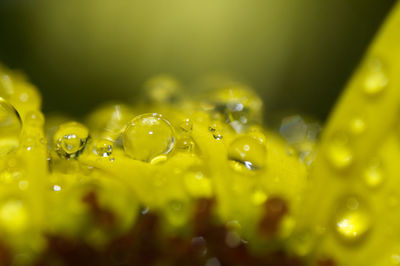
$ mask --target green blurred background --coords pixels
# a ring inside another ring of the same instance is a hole
[[[394,0],[206,0],[199,1],[189,0],[71,0],[65,1],[43,0],[0,0],[0,60],[10,67],[22,69],[41,90],[44,97],[44,111],[60,110],[77,115],[86,113],[101,102],[112,99],[136,99],[144,81],[155,74],[168,73],[176,76],[188,87],[204,75],[221,72],[229,74],[252,85],[262,96],[265,102],[266,114],[288,109],[311,114],[324,120],[372,38],[393,4]]]

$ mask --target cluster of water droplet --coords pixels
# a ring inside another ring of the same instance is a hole
[[[21,77],[0,69],[0,184],[0,196],[0,218],[0,238],[3,230],[8,234],[20,234],[31,229],[40,236],[44,232],[82,239],[92,245],[100,245],[110,239],[109,231],[114,236],[131,227],[139,213],[138,205],[147,206],[141,215],[153,210],[160,212],[168,225],[167,232],[186,226],[191,220],[194,202],[200,198],[215,198],[219,205],[216,212],[219,219],[235,221],[244,229],[233,228],[226,236],[226,247],[235,248],[244,243],[242,235],[249,239],[259,237],[258,227],[271,226],[260,230],[269,234],[260,243],[288,240],[296,225],[296,215],[302,211],[302,202],[309,175],[317,155],[317,145],[321,128],[320,124],[304,116],[294,115],[282,118],[278,132],[266,131],[261,125],[262,101],[250,88],[236,83],[225,84],[205,96],[191,97],[184,94],[178,81],[168,76],[158,76],[145,83],[146,104],[138,107],[129,104],[113,103],[101,106],[79,122],[62,115],[44,117],[40,110],[40,96],[33,86]],[[378,156],[369,157],[367,164],[359,165],[356,172],[351,172],[357,159],[352,147],[354,141],[368,130],[363,114],[349,116],[343,127],[328,135],[321,160],[328,163],[333,174],[342,175],[358,173],[360,181],[370,190],[381,186],[384,180],[384,161]],[[333,230],[340,241],[351,245],[366,237],[372,228],[373,218],[368,200],[354,195],[337,199],[337,206],[332,207]],[[382,63],[373,61],[365,70],[368,74],[361,91],[369,101],[372,96],[383,94],[388,82]],[[271,198],[287,204],[284,211],[275,217],[277,210],[270,206]],[[218,258],[210,258],[205,265],[220,265]],[[303,241],[299,250],[311,249],[311,245]],[[23,240],[15,240],[15,247],[22,246]],[[196,243],[203,241],[200,236],[192,241]],[[260,223],[262,215],[266,215],[264,223]],[[297,252],[303,256],[309,251]]]

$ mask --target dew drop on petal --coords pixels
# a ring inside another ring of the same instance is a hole
[[[185,133],[190,133],[192,131],[193,127],[193,121],[192,123],[191,119],[187,118],[179,125],[180,130]]]
[[[150,162],[155,158],[162,155],[169,156],[175,148],[176,139],[174,130],[169,121],[158,114],[154,113],[152,114],[144,114],[136,117],[130,121],[123,135],[123,146],[127,155],[134,159],[143,161]]]
[[[94,150],[95,154],[101,157],[107,157],[111,156],[113,149],[113,142],[107,139],[98,139],[100,140],[95,140],[94,145]]]
[[[326,154],[327,158],[332,166],[336,168],[338,170],[342,170],[346,169],[352,164],[354,159],[353,156],[352,150],[350,149],[347,137],[344,135],[337,135],[329,142],[326,150]]]
[[[265,164],[266,156],[267,151],[265,145],[255,138],[250,136],[240,136],[233,141],[230,145],[228,149],[228,159],[230,164],[235,171],[247,173],[247,172],[256,171],[263,168]]]
[[[379,94],[383,91],[384,91],[388,84],[388,78],[385,71],[381,61],[377,59],[371,59],[367,65],[363,87],[364,93],[368,95],[369,96],[374,96]]]
[[[356,196],[348,196],[341,200],[338,205],[335,215],[334,221],[335,229],[337,233],[343,240],[352,242],[360,239],[370,230],[371,226],[371,214],[366,203]]]
[[[89,132],[86,126],[77,122],[66,122],[68,123],[61,124],[54,135],[54,140],[56,151],[61,157],[68,158],[74,158],[78,156],[82,152],[85,147],[89,137]]]
[[[15,150],[19,147],[20,141],[20,135],[22,126],[20,117],[18,113],[12,105],[7,102],[7,101],[0,97],[0,156],[5,155]]]
[[[379,159],[376,158],[369,163],[368,163],[365,169],[364,168],[363,176],[365,183],[368,187],[373,188],[379,187],[383,182],[384,180],[384,175],[382,163]]]
[[[360,117],[354,117],[354,118],[350,120],[349,125],[349,132],[353,134],[355,136],[361,135],[366,129],[366,124],[364,120]]]

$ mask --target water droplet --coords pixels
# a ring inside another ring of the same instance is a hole
[[[332,166],[339,170],[343,170],[349,167],[353,162],[353,154],[348,144],[348,138],[344,135],[336,135],[331,141],[328,145],[327,148],[327,157]]]
[[[148,162],[152,161],[156,157],[162,155],[169,156],[175,148],[175,143],[176,139],[174,130],[169,121],[165,119],[160,115],[155,113],[153,114],[146,114],[140,115],[131,120],[123,135],[123,144],[126,154],[134,159]]]
[[[341,238],[347,241],[356,241],[363,237],[371,228],[371,215],[369,210],[366,205],[361,199],[355,196],[349,196],[340,201],[337,210],[336,210],[334,222],[336,231]]]
[[[180,85],[178,81],[172,77],[167,75],[160,75],[151,79],[146,83],[145,87],[145,91],[148,97],[152,102],[157,103],[172,103],[177,101],[179,97],[180,91]]]
[[[70,122],[61,124],[54,135],[54,141],[57,153],[62,157],[69,158],[74,158],[78,156],[82,152],[86,145],[89,136],[89,132],[87,128],[83,125],[77,122]]]
[[[243,125],[245,125],[251,122],[260,122],[262,115],[262,101],[258,95],[254,91],[248,87],[238,84],[234,84],[222,88],[215,91],[211,96],[211,100],[215,106],[214,110],[223,115],[226,122],[231,123],[235,121]],[[241,131],[243,127],[233,124],[233,128]]]
[[[185,133],[190,133],[192,131],[193,127],[193,122],[188,118],[186,118],[179,126],[180,129]]]
[[[177,147],[176,148],[181,151],[186,152],[194,152],[195,150],[196,145],[194,141],[191,137],[186,137],[179,139],[177,143]]]
[[[366,127],[366,125],[363,119],[359,117],[355,117],[351,120],[350,119],[349,128],[350,133],[351,133],[356,136],[360,135],[365,131]]]
[[[364,80],[363,89],[365,93],[366,94],[372,96],[379,94],[387,87],[388,83],[388,79],[381,61],[374,59],[370,60],[367,66],[366,72],[366,76]]]
[[[107,157],[111,156],[113,149],[113,142],[107,139],[98,139],[100,140],[96,140],[94,144],[94,153],[101,157]]]
[[[212,124],[214,125],[209,126],[209,130],[212,134],[214,139],[219,140],[220,140],[224,137],[223,136],[219,130],[218,129],[218,128],[216,124]]]
[[[21,123],[20,117],[18,113],[12,105],[7,102],[7,101],[0,97],[0,156],[7,154],[17,149],[20,143]]]
[[[244,172],[255,171],[260,169],[264,167],[266,158],[266,146],[257,139],[250,136],[242,136],[235,139],[230,145],[228,149],[228,159],[233,169],[240,172]]]
[[[382,164],[381,160],[380,160],[376,158],[369,163],[364,171],[363,176],[365,182],[367,186],[371,188],[375,188],[381,185],[384,179],[384,176]]]

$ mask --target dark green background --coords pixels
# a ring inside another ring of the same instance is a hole
[[[185,0],[113,1],[60,1],[42,0],[34,1],[0,0],[0,60],[10,67],[24,70],[30,78],[40,89],[44,97],[44,111],[60,110],[77,115],[86,113],[102,101],[113,99],[135,99],[144,81],[152,75],[160,73],[170,73],[179,78],[190,88],[191,82],[208,73],[224,71],[249,83],[259,91],[266,104],[266,114],[284,110],[292,110],[311,114],[321,119],[325,119],[349,77],[393,4],[395,0],[278,0],[219,0],[189,1]]]

